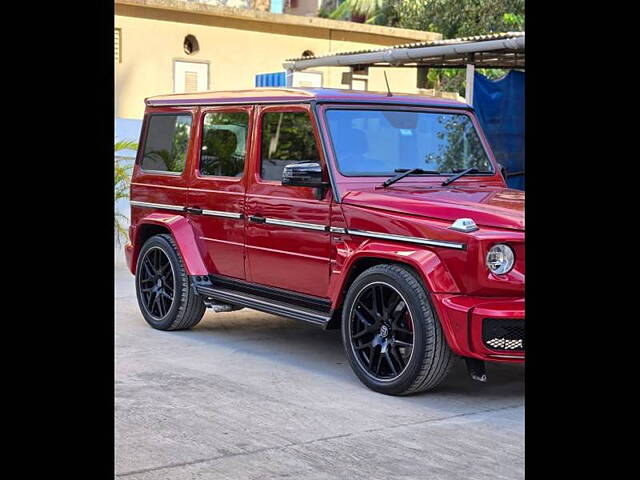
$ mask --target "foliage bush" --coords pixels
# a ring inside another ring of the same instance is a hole
[[[117,153],[126,150],[137,150],[138,144],[132,141],[125,140],[114,143],[114,197],[115,202],[114,207],[114,231],[117,243],[120,243],[121,238],[127,238],[128,234],[124,225],[128,220],[127,216],[117,211],[117,204],[118,200],[129,197],[129,191],[132,165],[126,164],[122,158],[118,158]]]

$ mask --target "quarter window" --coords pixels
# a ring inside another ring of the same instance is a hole
[[[319,157],[310,117],[306,112],[275,112],[265,113],[262,119],[261,179],[281,181],[284,167],[292,163],[319,162]]]
[[[243,174],[246,155],[246,142],[248,126],[248,116],[247,112],[231,113],[214,112],[205,114],[204,120],[200,162],[200,174],[206,176],[241,177]]]
[[[149,120],[141,166],[143,170],[179,173],[184,170],[192,123],[191,114],[179,114],[177,115],[152,115]]]

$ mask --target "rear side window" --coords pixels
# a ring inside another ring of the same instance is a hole
[[[222,112],[206,113],[204,119],[200,163],[200,175],[207,176],[240,177],[243,175],[246,153],[246,144],[248,125],[248,114],[243,112],[226,113]]]
[[[192,119],[190,114],[164,115],[158,115],[150,116],[141,164],[142,170],[179,173],[184,170],[186,156],[191,130]]]
[[[265,180],[272,180],[281,181],[283,169],[287,164],[310,162],[320,162],[310,117],[306,112],[274,112],[272,113],[265,113],[262,119],[261,178]]]

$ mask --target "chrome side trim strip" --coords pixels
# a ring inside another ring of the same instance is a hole
[[[445,241],[433,240],[422,238],[391,234],[357,230],[355,229],[347,229],[348,234],[359,236],[383,239],[400,241],[414,243],[431,246],[436,246],[440,247],[457,249],[461,250],[465,248],[465,244]]]
[[[446,248],[452,248],[461,250],[465,248],[465,244],[461,243],[451,242],[399,235],[358,230],[356,229],[347,229],[339,227],[330,227],[323,225],[270,218],[266,218],[264,223],[269,224],[318,231],[328,231],[335,233],[347,234],[364,237],[392,240]],[[145,208],[153,208],[178,211],[184,211],[184,207],[180,206],[137,201],[130,201],[130,205]],[[243,219],[243,214],[239,213],[211,210],[202,210],[202,215],[239,219]]]
[[[184,211],[184,207],[182,206],[162,204],[138,201],[130,201],[130,205],[145,208],[155,208],[160,209],[180,211]]]
[[[202,215],[221,217],[238,219],[242,219],[244,214],[231,212],[212,210],[206,210],[202,209]]]
[[[495,358],[514,359],[525,359],[525,356],[523,355],[511,355],[493,354],[489,354],[489,356]]]
[[[138,201],[130,201],[130,205],[145,208],[153,208],[169,210],[180,211],[185,212],[185,207],[181,206],[155,203]],[[231,212],[211,210],[202,210],[202,214],[205,215],[229,218],[239,219],[243,219],[243,214]]]
[[[282,226],[284,226],[305,229],[319,231],[327,231],[327,227],[323,225],[308,223],[285,220],[270,218],[265,218],[265,222],[263,223]]]

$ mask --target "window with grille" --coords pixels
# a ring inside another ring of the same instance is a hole
[[[121,29],[119,28],[115,28],[114,31],[114,46],[115,62],[117,63],[121,63],[122,59],[121,54]]]

